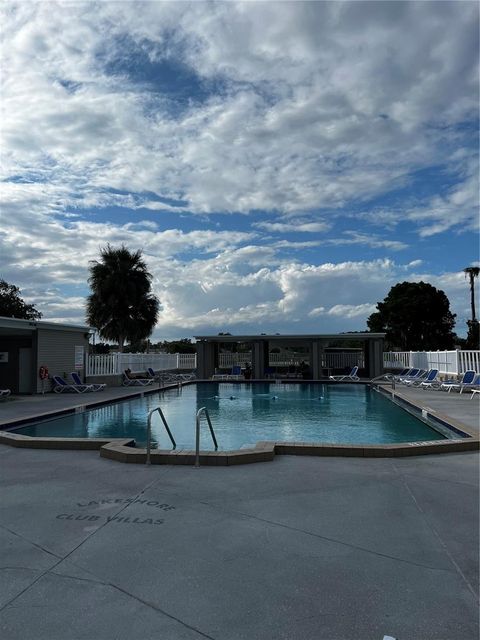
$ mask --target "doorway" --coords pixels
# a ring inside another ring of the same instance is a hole
[[[19,378],[18,380],[19,384],[18,388],[20,393],[29,394],[33,393],[32,382],[33,375],[32,374],[32,348],[19,348]]]

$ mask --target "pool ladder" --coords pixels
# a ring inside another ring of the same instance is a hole
[[[200,453],[199,455],[200,447],[200,421],[202,413],[204,413],[208,424],[214,446],[216,451],[218,450],[218,446],[217,442],[211,421],[208,411],[206,407],[202,407],[197,411],[196,418],[196,446],[195,467],[198,468],[200,467]]]
[[[176,443],[171,432],[162,410],[159,406],[149,411],[147,421],[147,436],[146,459],[146,464],[149,465],[151,464],[150,456],[151,446],[151,419],[154,412],[158,411],[166,430],[171,441],[174,449],[176,448]]]
[[[196,444],[195,467],[200,467],[200,430],[202,413],[204,413],[207,421],[214,446],[216,452],[218,449],[218,445],[214,431],[208,411],[205,406],[197,410],[196,419]],[[151,465],[151,421],[153,413],[158,411],[174,449],[176,448],[176,444],[161,407],[157,407],[149,411],[147,421],[147,433],[146,456],[146,464]]]
[[[382,374],[370,380],[369,383],[370,386],[373,386],[375,382],[379,382],[381,381],[389,383],[390,381],[392,389],[392,393],[395,394],[396,385],[396,381],[394,375],[393,377],[389,378],[385,376],[389,374]]]

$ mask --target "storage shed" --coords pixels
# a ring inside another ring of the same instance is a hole
[[[42,382],[39,373],[40,367],[47,367],[49,376],[68,374],[76,369],[82,377],[85,365],[85,357],[88,352],[89,337],[91,330],[88,326],[65,325],[59,323],[0,317],[0,388],[9,388],[13,393],[32,394],[51,391],[51,382],[47,379]]]

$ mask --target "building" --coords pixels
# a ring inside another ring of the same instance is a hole
[[[362,368],[361,374],[365,377],[372,378],[383,374],[383,351],[384,333],[365,333],[349,334],[276,335],[244,335],[236,336],[230,335],[196,336],[197,358],[197,374],[199,378],[207,379],[211,377],[219,367],[220,355],[222,350],[242,348],[246,346],[251,357],[251,361],[254,378],[260,379],[264,378],[272,358],[271,354],[276,350],[283,351],[287,348],[292,349],[301,354],[301,359],[309,366],[312,379],[318,379],[331,373],[330,369],[325,367],[327,360],[326,353],[334,344],[338,352],[344,342],[346,352],[353,341],[361,346],[360,356]]]
[[[32,394],[51,390],[51,383],[49,379],[41,380],[39,373],[41,367],[47,368],[50,378],[53,374],[62,376],[76,370],[82,375],[85,367],[85,357],[88,352],[88,345],[91,329],[87,326],[77,326],[38,321],[0,317],[0,388],[9,388],[13,393]]]

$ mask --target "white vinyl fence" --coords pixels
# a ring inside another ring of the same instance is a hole
[[[136,354],[126,353],[117,353],[105,355],[89,355],[86,360],[86,376],[104,376],[121,374],[126,369],[130,369],[133,373],[144,372],[150,367],[156,371],[167,370],[192,370],[196,368],[196,354],[189,354],[143,353]]]
[[[127,368],[136,373],[145,371],[150,367],[156,371],[169,370],[184,370],[191,371],[196,368],[196,354],[187,354],[143,353],[137,354],[118,353],[105,355],[89,355],[86,359],[86,376],[100,376],[119,375]],[[409,367],[416,367],[424,369],[437,368],[441,374],[450,374],[459,375],[470,369],[480,373],[480,351],[457,351],[401,352],[384,352],[384,369],[401,369]],[[335,352],[323,354],[322,368],[340,369],[357,365],[364,368],[364,353]],[[269,360],[269,367],[287,367],[291,365],[298,366],[302,360],[309,361],[307,354],[283,354],[271,353]],[[219,369],[226,369],[252,361],[251,351],[241,353],[219,353]]]
[[[480,351],[476,350],[467,351],[455,350],[450,351],[404,352],[388,352],[384,353],[384,369],[401,369],[409,367],[415,367],[427,370],[433,368],[438,369],[441,374],[452,374],[459,375],[468,370],[473,370],[480,373]]]
[[[86,359],[86,376],[101,376],[120,375],[128,367],[133,373],[145,372],[150,366],[154,371],[173,370],[186,370],[191,371],[196,368],[196,354],[189,354],[141,353],[137,354],[125,353],[117,353],[101,355],[89,355]],[[324,353],[322,364],[323,368],[340,369],[357,365],[362,368],[364,364],[364,357],[363,352],[354,353],[344,352],[337,352],[333,353]],[[309,362],[309,357],[305,353],[294,354],[271,353],[269,359],[269,367],[280,367],[299,366],[302,361]],[[242,352],[240,353],[219,353],[219,369],[229,370],[234,366],[242,366],[248,362],[252,363],[252,352]]]

